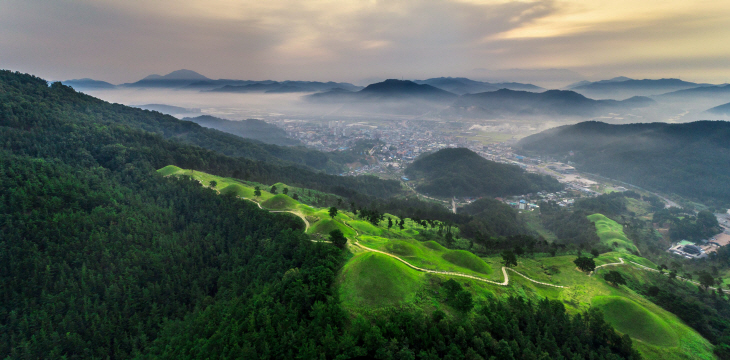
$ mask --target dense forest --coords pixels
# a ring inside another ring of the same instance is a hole
[[[204,127],[218,130],[233,134],[241,137],[260,141],[269,144],[284,146],[289,146],[302,145],[298,140],[288,137],[285,130],[261,120],[255,119],[250,119],[234,121],[220,118],[208,115],[203,115],[195,117],[187,117],[182,120],[194,122]]]
[[[730,181],[730,167],[726,166],[730,161],[730,122],[720,121],[702,121],[680,124],[652,123],[621,125],[613,125],[592,121],[555,128],[521,139],[517,146],[530,153],[553,156],[563,160],[574,162],[579,170],[604,176],[667,193],[674,193],[689,199],[697,200],[713,207],[725,209],[730,208],[730,187],[726,186]],[[574,155],[569,157],[571,150]]]
[[[447,197],[490,197],[531,193],[542,191],[557,191],[564,187],[552,177],[542,175],[527,173],[517,166],[498,163],[483,158],[469,149],[461,148],[446,148],[431,154],[423,155],[405,169],[405,174],[417,182],[417,188],[420,192],[431,195]]]
[[[302,232],[303,224],[299,218],[260,210],[255,204],[216,192],[186,178],[163,177],[154,171],[168,163],[265,183],[280,181],[364,196],[353,188],[370,195],[387,196],[395,191],[390,182],[361,178],[334,177],[295,167],[231,157],[177,140],[163,138],[162,132],[189,125],[159,115],[110,104],[82,95],[58,83],[50,85],[35,76],[0,71],[0,297],[0,357],[12,359],[64,358],[69,359],[186,358],[257,359],[346,359],[351,358],[418,359],[640,359],[628,336],[619,336],[596,310],[570,316],[559,301],[528,302],[521,299],[492,299],[476,305],[466,302],[454,305],[455,317],[437,311],[428,315],[410,307],[352,319],[340,306],[334,281],[347,254],[330,244],[314,242]],[[150,118],[165,120],[145,131],[140,124]]]

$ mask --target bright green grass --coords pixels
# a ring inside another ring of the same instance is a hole
[[[240,184],[231,184],[220,190],[222,194],[230,194],[241,197],[246,198],[254,198],[254,189],[244,186]]]
[[[322,219],[311,225],[307,233],[310,234],[318,234],[324,236],[328,236],[331,231],[338,229],[342,231],[345,236],[349,239],[355,238],[355,234],[353,230],[339,222],[331,219],[328,217],[323,219]]]
[[[404,241],[395,240],[391,240],[387,242],[385,247],[387,250],[387,252],[404,257],[411,256],[415,255],[418,251],[416,246]]]
[[[262,207],[274,210],[295,209],[299,203],[288,196],[284,194],[278,194],[261,203]]]
[[[346,307],[357,307],[361,306],[374,307],[392,306],[409,302],[413,300],[418,289],[422,286],[424,274],[414,270],[402,263],[385,255],[372,252],[366,252],[351,258],[343,268],[339,280],[339,286],[340,298]]]
[[[638,252],[638,250],[631,240],[628,239],[623,232],[621,225],[601,214],[594,214],[587,217],[590,221],[594,222],[597,230],[597,234],[601,243],[613,248],[617,251],[626,252]],[[618,247],[612,247],[615,242]]]
[[[168,176],[179,172],[183,170],[182,169],[176,166],[172,165],[169,165],[165,167],[158,170],[156,171],[160,174],[164,176]]]
[[[492,271],[491,267],[481,259],[472,253],[467,251],[461,250],[455,250],[444,253],[442,256],[445,260],[456,265],[466,268],[479,273],[486,274],[490,274]]]
[[[424,246],[430,249],[438,251],[446,251],[447,249],[440,244],[435,241],[431,240],[432,241],[427,241],[423,243]]]
[[[665,347],[677,346],[677,337],[675,333],[666,322],[645,308],[633,301],[624,297],[616,296],[598,296],[592,299],[592,304],[603,311],[605,319],[619,332],[628,334],[632,337],[656,346]]]
[[[370,223],[366,221],[354,220],[349,222],[348,221],[348,225],[357,230],[359,234],[362,234],[379,236],[383,234],[383,229],[375,226]]]

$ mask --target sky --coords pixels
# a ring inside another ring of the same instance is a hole
[[[211,78],[350,81],[358,83],[387,78],[417,79],[442,76],[467,76],[475,79],[529,81],[537,84],[603,79],[621,75],[636,78],[680,78],[692,81],[718,83],[730,82],[730,0],[538,0],[516,1],[492,0],[173,0],[53,0],[0,0],[0,68],[27,72],[52,80],[89,77],[114,83],[132,82],[150,74],[165,74],[181,68],[194,70]]]

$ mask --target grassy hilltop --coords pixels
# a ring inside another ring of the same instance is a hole
[[[449,316],[460,317],[465,315],[454,307],[443,289],[444,284],[450,279],[457,280],[477,303],[493,297],[502,298],[516,296],[532,299],[546,298],[560,300],[571,313],[578,313],[593,307],[602,309],[605,318],[617,331],[631,336],[637,349],[648,359],[713,359],[712,346],[709,342],[671,313],[652,303],[626,286],[614,286],[604,280],[603,275],[611,270],[619,270],[629,281],[642,282],[656,274],[633,265],[630,261],[655,269],[657,265],[642,257],[631,254],[636,248],[623,232],[620,225],[600,214],[593,215],[588,218],[595,223],[602,242],[617,243],[614,252],[602,254],[595,259],[597,265],[619,263],[621,257],[626,263],[599,268],[592,276],[578,270],[573,262],[576,256],[536,257],[521,257],[513,269],[526,277],[509,271],[509,285],[497,285],[505,281],[500,257],[481,258],[468,251],[448,249],[425,234],[423,228],[409,219],[405,220],[403,230],[396,226],[387,228],[387,216],[398,224],[399,218],[386,214],[386,220],[375,225],[341,209],[334,218],[329,217],[328,209],[310,206],[282,194],[274,195],[267,190],[271,187],[260,184],[261,196],[253,196],[255,184],[169,166],[159,170],[163,175],[190,176],[208,187],[211,180],[216,182],[216,189],[223,193],[233,193],[239,197],[259,203],[262,208],[293,213],[311,223],[306,231],[316,239],[326,239],[331,230],[340,229],[348,239],[348,251],[352,254],[337,277],[336,286],[344,309],[354,316],[381,313],[400,307],[414,307],[429,311],[441,310]],[[304,189],[289,188],[290,193],[303,193]],[[427,271],[452,272],[460,275],[446,275]],[[280,190],[287,186],[278,182],[276,187]],[[562,287],[538,284],[528,279]]]

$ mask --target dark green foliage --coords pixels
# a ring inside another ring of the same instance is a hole
[[[575,203],[575,208],[578,210],[583,210],[591,214],[596,213],[600,213],[609,216],[620,215],[626,211],[626,201],[624,193],[620,192],[612,192],[614,193],[604,194],[596,197],[580,199]]]
[[[261,191],[259,186],[256,186],[254,189],[254,196],[256,197],[260,197],[261,195]]]
[[[596,264],[595,266],[595,262],[592,258],[584,257],[580,256],[574,260],[575,265],[582,271],[587,272],[591,272],[595,270]]]
[[[622,275],[618,271],[612,270],[605,274],[604,279],[615,286],[624,285],[626,284],[626,281]]]
[[[615,125],[592,121],[555,128],[522,139],[517,145],[527,151],[564,158],[575,163],[578,169],[616,179],[647,188],[652,188],[667,193],[675,193],[713,206],[730,208],[730,187],[724,185],[730,183],[730,167],[720,165],[730,163],[730,122],[720,121],[702,121],[678,124],[652,123]],[[574,151],[574,156],[567,156],[570,151]]]
[[[271,187],[269,191],[272,194],[277,194],[277,188],[275,185]]]
[[[463,312],[467,312],[471,310],[474,306],[474,304],[471,293],[463,289],[461,285],[453,279],[450,279],[442,284],[442,288],[446,296],[447,302],[456,309]]]
[[[556,180],[549,176],[527,173],[517,166],[498,163],[485,159],[468,149],[464,148],[447,148],[432,154],[422,156],[415,160],[405,171],[406,175],[421,182],[417,188],[420,192],[433,195],[447,197],[456,196],[489,197],[530,193],[544,190],[549,191],[561,190],[563,186]]]
[[[345,247],[347,243],[347,239],[344,235],[341,230],[337,229],[335,229],[329,233],[329,238],[332,243],[336,246],[342,249],[343,248]]]
[[[706,289],[711,286],[715,284],[715,283],[714,279],[712,275],[706,271],[701,271],[698,276],[698,280],[702,286]]]
[[[215,188],[217,186],[217,182],[213,180],[212,179],[209,183],[209,186],[213,188]]]
[[[545,227],[553,232],[563,243],[581,245],[579,244],[590,245],[597,244],[600,240],[594,223],[587,218],[591,213],[582,210],[570,211],[562,209],[554,202],[540,202],[540,217],[541,221]]]
[[[460,209],[460,213],[473,215],[470,221],[460,226],[461,232],[464,237],[472,238],[498,236],[508,236],[528,233],[525,225],[517,216],[517,211],[505,204],[496,200],[488,198],[482,198]]]
[[[506,250],[501,253],[501,254],[503,261],[504,266],[510,267],[511,266],[517,266],[517,257],[515,253],[510,250]]]
[[[286,195],[288,194],[289,190],[286,186],[284,189],[283,187],[282,193]]]
[[[600,255],[600,252],[596,249],[592,249],[590,252],[593,257],[596,258]]]
[[[338,209],[337,208],[333,206],[334,207],[330,207],[328,211],[330,217],[333,218],[337,215],[338,211]]]

